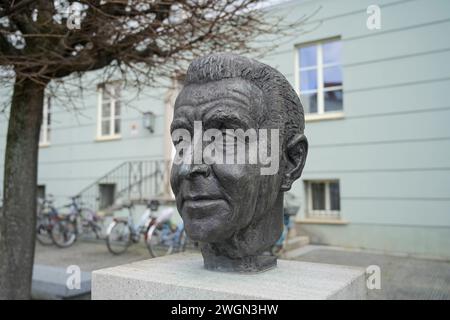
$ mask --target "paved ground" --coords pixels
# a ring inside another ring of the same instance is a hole
[[[38,243],[36,244],[35,259],[35,263],[38,264],[53,266],[66,268],[71,265],[78,265],[82,271],[89,272],[98,269],[115,266],[141,260],[151,258],[149,252],[143,244],[138,244],[130,246],[124,254],[120,255],[113,255],[108,251],[105,242],[85,242],[77,241],[74,245],[68,248],[58,248],[54,246],[43,246]]]
[[[293,258],[294,260],[324,263],[359,266],[366,268],[370,265],[379,265],[381,270],[381,290],[369,290],[369,299],[450,299],[450,261],[441,261],[392,256],[361,251],[352,251],[322,246],[306,246],[299,251],[300,256]],[[132,245],[124,255],[115,256],[109,253],[105,243],[77,242],[71,248],[60,249],[53,246],[47,247],[37,244],[36,248],[35,263],[66,268],[74,264],[80,266],[81,270],[89,272],[97,269],[119,265],[131,262],[151,258],[144,244]]]
[[[94,270],[121,265],[145,259],[150,259],[151,257],[147,248],[142,241],[140,243],[131,245],[126,252],[120,255],[114,255],[109,252],[104,241],[96,241],[91,240],[87,241],[78,241],[72,246],[68,248],[59,248],[55,246],[44,246],[36,242],[35,259],[35,263],[45,265],[66,268],[71,265],[78,265],[83,272],[90,272]],[[195,250],[189,243],[187,250]]]
[[[35,264],[66,269],[71,265],[78,265],[82,272],[90,272],[98,269],[120,265],[140,260],[151,258],[147,249],[143,243],[137,244],[130,246],[124,254],[120,255],[113,255],[107,250],[106,243],[102,241],[88,241],[77,241],[74,245],[68,248],[59,248],[55,246],[43,246],[36,242],[35,259]],[[90,300],[90,293],[79,296],[70,299],[83,300]],[[38,295],[34,299],[53,299],[52,294],[42,296],[42,292]]]
[[[378,265],[381,270],[381,290],[369,290],[369,299],[450,299],[450,261],[442,261],[393,256],[382,254],[369,253],[362,251],[356,251],[328,249],[324,245],[313,249],[305,250],[305,253],[293,259],[301,261],[357,266],[366,268],[370,265]]]

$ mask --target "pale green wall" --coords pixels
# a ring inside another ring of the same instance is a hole
[[[450,258],[450,105],[448,97],[450,84],[450,0],[376,1],[381,8],[382,30],[371,31],[366,28],[366,9],[373,1],[343,1],[292,1],[282,7],[281,12],[289,12],[292,17],[310,13],[321,4],[323,8],[303,27],[312,31],[289,40],[275,50],[265,61],[281,70],[294,85],[294,47],[298,44],[339,36],[343,44],[344,119],[306,123],[306,134],[311,143],[303,179],[339,179],[341,184],[341,215],[348,225],[302,224],[302,230],[309,234],[313,243],[319,243]],[[303,182],[295,183],[293,191],[299,197],[303,197]],[[306,218],[303,208],[299,212],[299,219]]]

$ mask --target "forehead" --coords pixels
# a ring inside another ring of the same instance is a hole
[[[180,115],[186,113],[195,113],[200,116],[205,113],[218,102],[222,102],[224,104],[237,109],[242,109],[241,111],[257,117],[263,110],[263,96],[262,92],[257,86],[246,80],[242,79],[225,79],[223,80],[210,82],[202,84],[191,84],[183,88],[176,100],[174,109],[175,115]]]

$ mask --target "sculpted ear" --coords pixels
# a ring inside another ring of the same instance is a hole
[[[297,134],[288,141],[286,147],[286,158],[287,162],[285,166],[285,171],[283,174],[283,178],[281,187],[281,191],[287,191],[291,189],[292,183],[300,177],[302,173],[305,164],[308,151],[308,142],[306,136],[302,134]]]

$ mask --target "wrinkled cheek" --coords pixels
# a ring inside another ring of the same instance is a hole
[[[233,207],[234,219],[247,220],[240,215],[252,215],[252,211],[257,197],[259,186],[259,170],[255,170],[255,166],[249,165],[214,165],[213,169],[217,178],[220,182],[221,187],[231,200]]]
[[[255,179],[258,179],[257,169],[256,166],[250,165],[236,165],[238,164],[229,165],[225,164],[219,165],[211,165],[215,175],[220,182],[221,185],[228,190],[232,191],[243,192],[242,188],[251,188],[250,184],[255,182]]]

